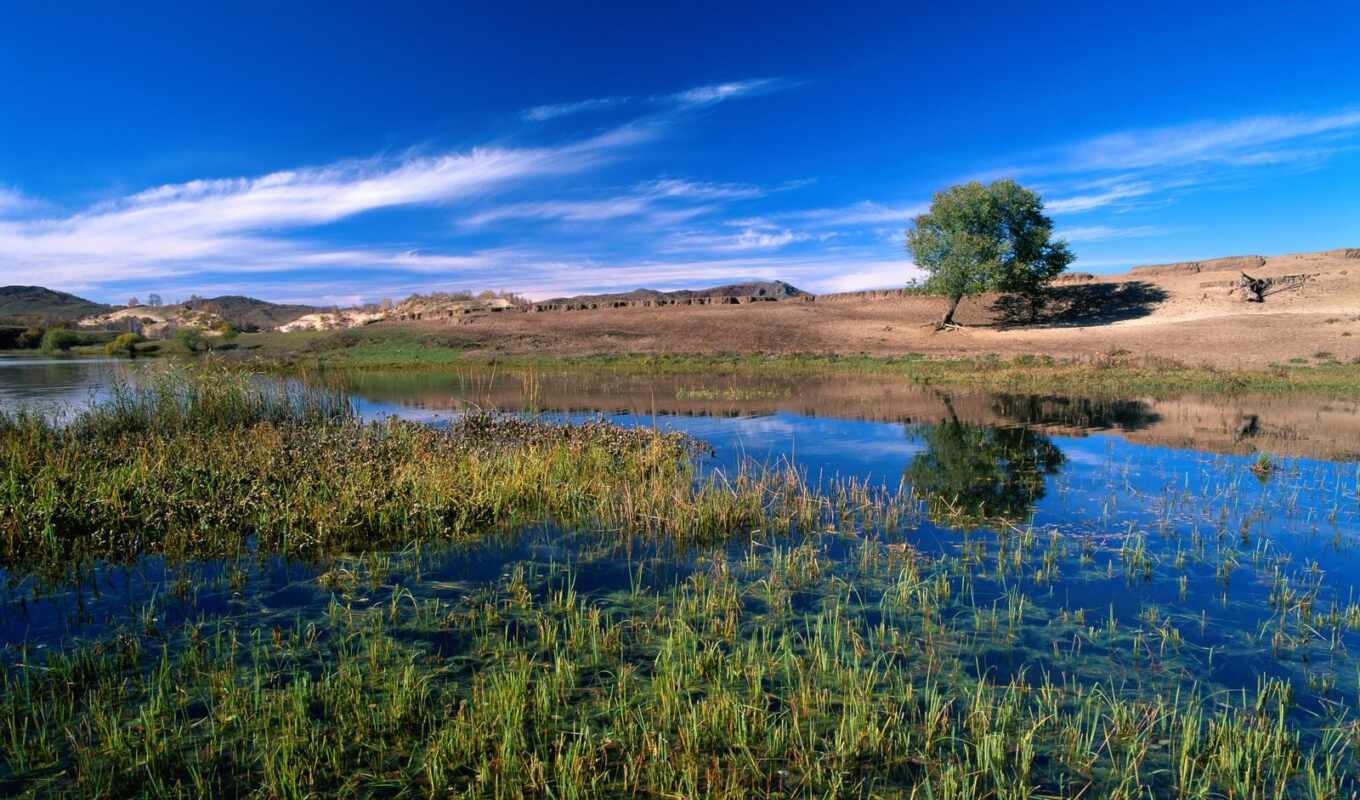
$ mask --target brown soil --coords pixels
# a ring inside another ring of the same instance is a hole
[[[1248,257],[1139,268],[1117,276],[1074,275],[1054,286],[1055,299],[1037,322],[1029,321],[1027,310],[1009,312],[995,296],[966,299],[957,316],[964,329],[940,332],[930,324],[944,312],[943,299],[923,297],[868,297],[812,302],[785,301],[741,305],[691,306],[473,315],[447,324],[427,324],[485,354],[564,355],[635,353],[818,353],[896,355],[912,352],[940,356],[1045,354],[1061,358],[1090,359],[1113,352],[1172,359],[1194,366],[1259,367],[1324,353],[1343,361],[1360,358],[1360,249],[1267,257]],[[1236,283],[1243,268],[1255,277],[1305,276],[1301,285],[1276,290],[1262,303],[1247,303]]]

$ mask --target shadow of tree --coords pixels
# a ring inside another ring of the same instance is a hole
[[[1127,281],[1118,283],[1096,283],[1050,286],[1044,290],[1037,308],[1030,298],[1018,295],[1003,295],[992,305],[991,310],[997,317],[996,325],[1001,328],[1022,327],[1069,327],[1099,325],[1148,316],[1168,295],[1165,289],[1144,281]]]

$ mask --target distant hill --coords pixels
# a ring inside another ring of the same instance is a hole
[[[615,301],[628,301],[665,299],[680,300],[710,297],[769,297],[781,300],[809,294],[783,281],[763,281],[726,285],[694,290],[678,290],[665,292],[651,289],[641,288],[626,292],[591,295],[582,295],[544,300],[543,304],[572,303],[607,303]]]
[[[0,287],[0,319],[14,323],[33,324],[60,321],[74,321],[83,317],[108,311],[110,307],[67,293],[36,286],[23,286],[14,285]]]
[[[205,329],[214,329],[226,321],[242,331],[273,330],[303,317],[320,312],[320,308],[302,305],[278,304],[242,296],[223,296],[212,298],[196,298],[180,303],[156,306],[130,306],[102,307],[100,312],[80,319],[81,326],[108,328],[129,328],[154,337],[168,334],[178,327],[190,326]]]
[[[214,314],[243,329],[273,329],[307,315],[322,312],[322,308],[307,305],[279,304],[248,297],[231,295],[199,300],[192,302],[192,310]],[[191,304],[179,304],[186,309]]]

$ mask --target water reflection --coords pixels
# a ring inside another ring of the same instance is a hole
[[[925,442],[925,450],[913,458],[903,475],[918,496],[927,500],[932,518],[941,524],[984,521],[1015,523],[1030,518],[1036,505],[1045,495],[1048,478],[1057,474],[1067,460],[1048,435],[1027,427],[998,428],[950,420],[931,426],[914,427],[909,434]]]
[[[955,419],[975,424],[1001,426],[1022,425],[1059,435],[1115,434],[1134,443],[1242,455],[1257,453],[1345,461],[1360,458],[1360,398],[1252,396],[1100,399],[947,391],[889,376],[853,375],[779,377],[763,376],[697,375],[644,376],[554,372],[528,373],[469,371],[401,373],[369,372],[346,376],[343,384],[369,413],[440,418],[473,407],[570,415],[601,413],[635,417],[784,418],[788,417],[928,424]]]

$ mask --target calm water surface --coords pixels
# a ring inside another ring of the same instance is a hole
[[[967,661],[977,672],[1003,676],[1038,670],[1125,682],[1131,693],[1194,686],[1206,691],[1252,690],[1263,675],[1293,682],[1302,720],[1354,716],[1360,687],[1360,503],[1356,457],[1360,450],[1360,410],[1353,401],[1263,398],[1092,401],[1053,397],[953,394],[875,377],[798,380],[464,373],[363,375],[344,384],[363,416],[395,415],[439,425],[472,407],[535,413],[558,421],[594,418],[689,432],[714,447],[707,468],[730,471],[749,461],[794,463],[814,481],[851,477],[915,493],[918,513],[888,538],[907,542],[927,559],[951,558],[977,564],[953,613],[979,619]],[[334,592],[320,585],[317,566],[277,560],[175,564],[148,557],[130,565],[100,567],[78,589],[49,586],[31,576],[0,574],[0,647],[14,659],[22,648],[58,648],[98,638],[117,628],[167,628],[191,619],[285,628],[321,617]],[[578,591],[602,601],[637,581],[662,590],[719,556],[739,559],[780,543],[777,537],[699,552],[605,541],[591,534],[534,528],[513,539],[472,547],[431,547],[353,558],[354,572],[368,577],[348,595],[357,604],[386,602],[397,585],[422,598],[459,599],[527,564],[546,578],[568,569]],[[123,363],[0,361],[0,403],[70,408],[98,397],[111,381],[136,377]],[[858,566],[865,544],[850,531],[835,531],[816,546],[862,592],[867,615],[888,591]],[[1288,625],[1301,604],[1355,624]],[[1027,538],[1026,568],[1007,572],[993,567]],[[1031,605],[1018,626],[997,633],[1019,594]],[[1267,475],[1252,470],[1263,452],[1274,466]],[[969,511],[984,512],[990,523],[969,522]]]

